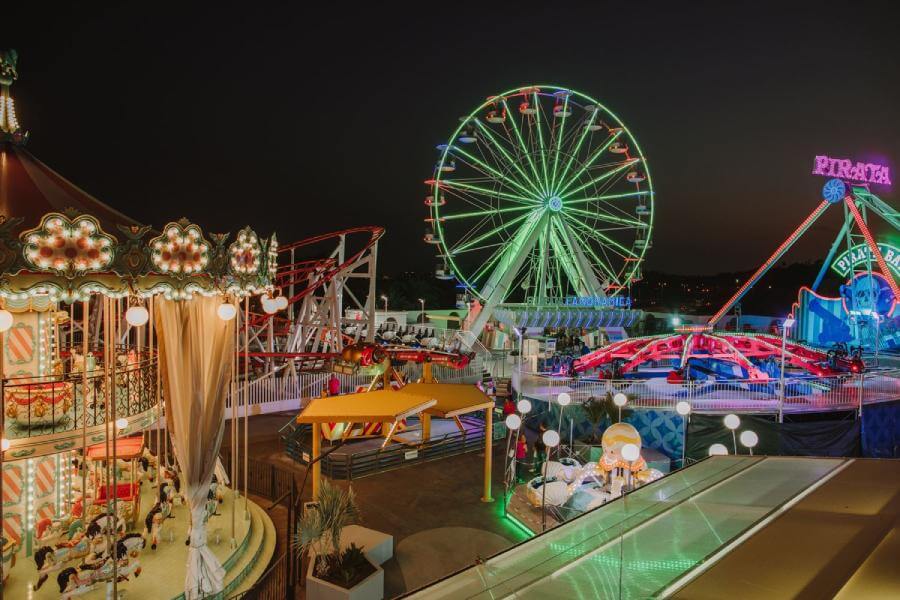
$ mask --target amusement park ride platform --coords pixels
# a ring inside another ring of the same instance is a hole
[[[891,583],[890,549],[895,546],[900,493],[900,462],[830,458],[724,456],[711,458],[643,487],[476,565],[410,594],[408,598],[599,598],[682,597],[686,598],[757,597],[830,597],[842,590],[845,597],[875,597]]]

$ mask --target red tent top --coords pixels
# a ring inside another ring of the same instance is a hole
[[[122,438],[115,440],[115,451],[117,459],[127,460],[140,457],[143,450],[143,435],[139,435]],[[96,460],[103,460],[107,458],[105,443],[100,443],[88,447],[87,452],[87,457]]]
[[[16,229],[33,228],[46,213],[61,212],[68,208],[74,208],[80,213],[96,216],[104,230],[115,235],[118,231],[115,224],[137,225],[137,222],[85,192],[40,161],[21,145],[3,140],[0,144],[0,213],[7,218],[19,217],[25,220]]]

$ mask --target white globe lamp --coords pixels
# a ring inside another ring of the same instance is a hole
[[[691,411],[691,406],[689,402],[682,400],[677,402],[675,406],[675,410],[678,415],[683,416],[687,416]]]
[[[282,295],[275,299],[276,308],[279,310],[283,310],[287,308],[288,304],[288,299]]]
[[[733,430],[737,429],[740,425],[740,418],[735,414],[729,414],[724,417],[724,424],[728,429]]]
[[[623,446],[621,450],[621,454],[623,459],[630,462],[636,461],[640,455],[640,451],[637,445],[632,443],[628,443]]]
[[[517,407],[518,412],[523,414],[527,414],[532,409],[532,405],[530,401],[526,399],[518,400]]]
[[[235,318],[236,314],[236,309],[234,305],[228,302],[220,304],[217,309],[217,313],[219,318],[224,321],[229,321]]]
[[[126,310],[125,317],[128,324],[134,327],[139,327],[145,325],[149,319],[149,313],[145,307],[141,306],[131,306]]]
[[[559,433],[554,430],[548,430],[543,433],[542,440],[548,448],[553,448],[559,445],[560,439]]]
[[[565,392],[561,392],[557,397],[557,401],[559,405],[563,407],[568,406],[571,402],[571,396]]]
[[[748,430],[741,432],[739,439],[742,445],[746,447],[752,456],[752,449],[757,445],[759,440],[758,436],[755,432]]]
[[[620,408],[624,406],[627,402],[627,397],[624,393],[620,392],[615,394],[613,398],[613,402],[616,406]]]
[[[13,316],[8,310],[4,309],[0,309],[0,332],[4,332],[10,329],[13,323]]]
[[[261,299],[262,308],[265,313],[270,315],[275,313],[279,310],[276,305],[275,300],[267,296],[263,296]]]
[[[0,440],[0,448],[3,452],[7,451],[10,447],[11,443],[9,439],[3,437],[1,442]]]
[[[728,455],[728,451],[725,445],[720,443],[715,443],[710,446],[708,452],[709,456],[723,456]]]
[[[128,422],[126,418],[120,418],[115,421],[116,428],[120,430],[124,429],[128,426]]]
[[[520,428],[522,422],[520,416],[516,414],[509,414],[505,420],[505,424],[509,430],[516,430]]]

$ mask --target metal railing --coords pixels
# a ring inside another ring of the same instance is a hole
[[[554,401],[560,392],[568,392],[574,402],[582,403],[592,397],[601,397],[607,394],[626,393],[630,408],[674,410],[676,402],[685,400],[691,403],[693,410],[713,413],[731,411],[773,413],[805,412],[862,409],[863,405],[900,399],[900,368],[865,372],[859,375],[846,375],[826,377],[789,377],[785,379],[783,395],[780,382],[777,378],[766,381],[744,379],[723,381],[689,381],[675,384],[667,382],[665,378],[609,380],[595,380],[552,376],[544,374],[517,373],[513,384],[521,394],[537,400]]]
[[[110,391],[110,382],[101,369],[94,368],[87,373],[86,382],[82,371],[77,370],[46,376],[27,376],[6,378],[3,388],[6,434],[11,440],[72,431],[106,424],[107,398],[115,398],[115,419],[131,417],[150,410],[156,403],[157,358],[146,352],[118,355],[127,358],[126,364],[117,367]]]
[[[467,431],[454,431],[415,446],[392,444],[385,448],[375,448],[359,452],[341,453],[332,453],[322,459],[322,472],[330,478],[335,479],[353,480],[411,465],[483,449],[485,441],[483,419],[474,414],[461,418],[462,422],[476,425]],[[298,439],[292,439],[287,445],[287,454],[297,461],[305,464],[312,452],[310,445]],[[507,431],[503,422],[494,421],[493,440],[503,439]]]
[[[235,595],[225,594],[231,600],[282,600],[294,597],[294,591],[301,578],[301,569],[300,556],[291,545],[291,541],[296,531],[296,523],[302,492],[296,481],[295,473],[263,461],[249,459],[248,469],[247,488],[249,493],[273,503],[264,509],[270,510],[278,506],[284,507],[288,511],[287,520],[286,545],[278,556],[272,559],[267,568],[250,589]],[[226,470],[230,472],[232,455],[229,448],[223,448],[221,454],[221,458]],[[237,468],[238,478],[234,483],[238,489],[244,489],[243,468]]]

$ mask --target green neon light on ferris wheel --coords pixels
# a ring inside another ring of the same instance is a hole
[[[504,298],[514,290],[506,287],[517,281],[534,282],[539,286],[578,289],[575,272],[589,266],[616,284],[627,285],[638,272],[649,245],[655,211],[652,182],[645,158],[635,138],[618,117],[596,100],[580,92],[558,86],[541,85],[510,89],[487,99],[459,123],[442,152],[434,178],[431,207],[432,225],[442,256],[459,281],[484,301],[484,295],[476,282],[500,282]],[[534,244],[525,244],[524,229],[545,213],[548,218]],[[606,154],[614,141],[624,139],[625,155]],[[638,179],[615,177],[626,169],[640,165]],[[463,128],[474,126],[480,135],[458,142]],[[534,114],[511,107],[510,100],[527,101]],[[456,170],[442,171],[453,155],[460,161]],[[548,98],[562,105],[562,116],[549,109]],[[508,270],[515,264],[518,275],[501,277],[499,271]],[[617,159],[606,165],[594,166],[604,156]],[[515,259],[523,252],[532,252],[532,259]],[[566,226],[568,238],[555,228]],[[503,214],[515,217],[504,222]],[[570,127],[583,127],[576,134]],[[480,115],[492,111],[484,121]],[[598,168],[605,172],[594,176]]]

